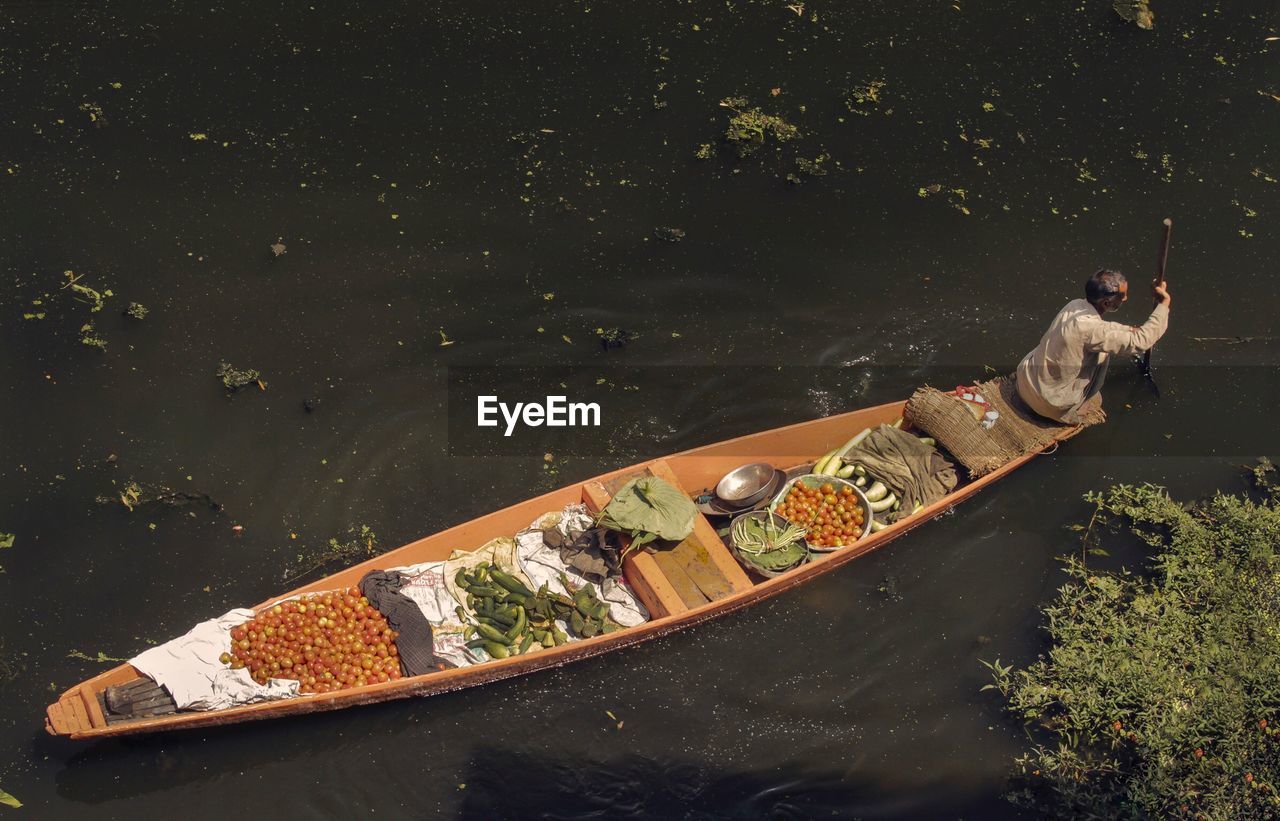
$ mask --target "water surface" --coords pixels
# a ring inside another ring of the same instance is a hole
[[[1240,487],[1235,465],[1270,448],[1264,413],[1278,401],[1275,342],[1197,342],[1192,337],[1269,336],[1280,302],[1276,287],[1280,95],[1280,4],[1159,4],[1153,33],[1122,23],[1104,1],[1074,5],[823,3],[590,3],[379,4],[375,7],[7,2],[0,10],[0,272],[0,529],[18,538],[0,557],[0,641],[18,675],[0,684],[0,783],[36,817],[222,817],[291,805],[290,815],[496,817],[1006,817],[1005,780],[1027,739],[988,692],[982,660],[1028,663],[1043,646],[1038,611],[1062,581],[1055,557],[1075,548],[1066,526],[1088,514],[1080,494],[1113,481],[1159,481],[1184,496]],[[277,593],[296,562],[362,522],[389,548],[569,481],[702,443],[902,397],[913,387],[959,368],[976,378],[1013,365],[1097,265],[1122,267],[1136,283],[1122,320],[1141,321],[1161,217],[1174,217],[1172,330],[1158,348],[1159,400],[1124,366],[1107,385],[1109,422],[900,542],[751,611],[602,659],[467,692],[292,720],[96,744],[71,744],[43,735],[43,709],[56,693],[103,668],[70,653],[127,657],[212,615]],[[640,382],[608,409],[629,432],[604,447],[544,432],[520,454],[479,460],[448,450],[445,384],[450,365],[636,367]],[[693,156],[724,133],[724,97],[741,96],[798,126],[801,139],[745,160]],[[131,479],[209,492],[225,510],[97,505]],[[227,398],[212,373],[220,361],[260,369],[268,387]],[[58,290],[68,269],[113,295],[98,314]],[[671,373],[709,366],[723,372],[672,398]],[[826,155],[829,175],[788,183],[796,159]],[[640,334],[625,350],[604,351],[594,339],[601,326]],[[849,90],[882,80],[875,105],[846,105]],[[102,352],[78,341],[86,321],[108,345]],[[119,316],[129,300],[151,309],[142,323]],[[678,244],[653,236],[662,225],[687,232]],[[1140,552],[1116,550],[1113,563],[1140,563]]]

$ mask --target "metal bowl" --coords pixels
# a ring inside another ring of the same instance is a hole
[[[864,518],[863,532],[855,541],[861,541],[867,538],[871,532],[870,524],[875,516],[863,490],[850,481],[827,475],[806,474],[795,477],[786,482],[770,502],[767,510],[773,512],[790,491],[793,485],[800,483],[808,487],[819,487],[823,484],[830,483],[838,487],[845,486],[850,487],[863,510]],[[810,551],[826,553],[841,550],[850,546],[825,547],[812,544],[806,541]]]
[[[746,507],[762,500],[771,488],[775,475],[775,469],[771,464],[760,462],[741,466],[731,471],[720,480],[715,489],[716,496],[731,507]]]

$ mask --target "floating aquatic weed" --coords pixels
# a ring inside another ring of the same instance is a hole
[[[871,109],[878,105],[880,101],[879,91],[887,84],[882,80],[875,80],[855,87],[846,92],[844,99],[845,106],[850,112],[863,116],[868,116]]]
[[[252,384],[257,384],[260,388],[265,390],[265,385],[258,370],[254,369],[238,369],[223,361],[218,367],[215,374],[223,383],[225,388],[231,393]]]
[[[78,650],[73,650],[67,654],[67,658],[76,658],[82,660],[99,663],[118,662],[128,661],[127,658],[109,656],[102,651],[98,651],[95,656],[90,656]]]
[[[103,127],[107,124],[103,109],[100,105],[92,102],[86,102],[79,105],[79,109],[89,115],[90,122],[96,127],[99,128]]]
[[[350,566],[378,554],[377,536],[368,525],[362,524],[358,527],[349,528],[346,539],[330,538],[326,546],[313,551],[298,553],[292,566],[286,569],[284,581],[290,582],[330,565]]]
[[[196,503],[206,504],[215,511],[221,511],[223,506],[206,493],[198,491],[181,491],[162,485],[140,483],[131,479],[112,497],[100,496],[95,500],[100,504],[109,504],[117,501],[130,512],[143,505],[155,502],[175,507]]]
[[[81,343],[87,346],[94,347],[104,351],[107,346],[107,342],[102,338],[96,334],[92,323],[84,323],[79,330]]]
[[[730,97],[720,101],[719,106],[730,109],[733,113],[725,133],[725,139],[733,144],[741,157],[746,157],[752,154],[765,144],[767,138],[771,136],[778,142],[787,142],[800,137],[799,129],[781,117],[766,114],[758,107],[748,108],[749,102],[746,97]]]
[[[921,198],[928,198],[935,195],[944,194],[949,205],[967,216],[971,213],[968,207],[964,204],[967,199],[968,193],[964,188],[948,188],[938,184],[931,184],[918,188],[917,195]]]
[[[124,315],[136,320],[142,320],[148,315],[149,311],[143,304],[136,302],[130,302],[128,308],[123,312]]]
[[[804,157],[796,157],[795,163],[798,173],[810,177],[817,177],[826,176],[829,172],[826,166],[831,160],[831,155],[825,152],[811,160]],[[792,181],[797,183],[801,181],[798,177]],[[788,175],[789,180],[795,175]]]
[[[600,339],[602,347],[606,349],[613,348],[620,348],[625,346],[639,337],[637,333],[617,327],[610,328],[596,328],[597,335]]]
[[[105,298],[114,296],[113,292],[109,289],[100,292],[83,284],[79,281],[86,275],[78,275],[69,269],[63,272],[68,281],[62,285],[62,289],[68,289],[86,299],[77,300],[91,305],[90,312],[100,312],[104,304]]]

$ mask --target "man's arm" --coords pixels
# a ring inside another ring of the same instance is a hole
[[[1134,354],[1150,349],[1166,331],[1171,300],[1162,283],[1155,289],[1157,295],[1162,300],[1155,307],[1150,316],[1142,325],[1137,327],[1106,321],[1099,317],[1097,323],[1091,323],[1086,348],[1092,352],[1104,352],[1115,355]]]

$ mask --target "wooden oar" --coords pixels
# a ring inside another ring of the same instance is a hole
[[[1164,218],[1162,238],[1158,254],[1157,268],[1153,284],[1158,285],[1165,282],[1166,267],[1171,237],[1172,222],[1171,218]],[[1139,358],[1135,358],[1141,372],[1158,398],[1159,389],[1154,380],[1151,369],[1151,350],[1149,349]],[[1159,304],[1159,298],[1155,296],[1153,306]]]

